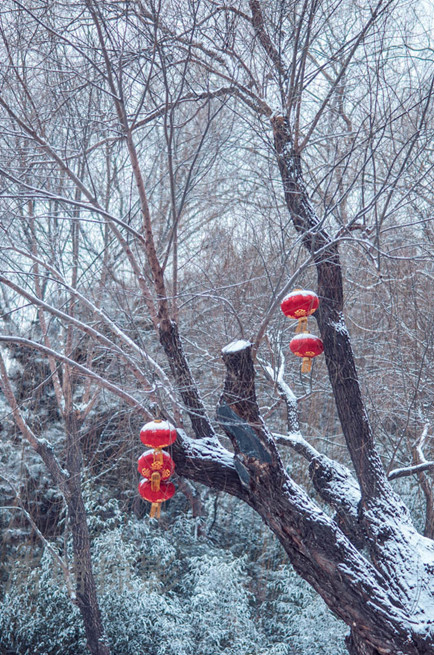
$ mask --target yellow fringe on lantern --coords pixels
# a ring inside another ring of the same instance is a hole
[[[151,478],[151,490],[154,491],[159,491],[160,489],[160,483],[161,477],[160,473],[156,471],[152,473]]]
[[[298,324],[296,329],[296,333],[300,333],[307,332],[308,318],[305,316],[298,319]]]
[[[308,373],[311,371],[312,365],[312,359],[308,357],[303,357],[302,361],[301,372],[302,373]]]
[[[154,450],[153,455],[153,463],[162,467],[163,463],[163,453],[161,448],[159,448]]]
[[[161,503],[152,503],[151,506],[150,514],[150,518],[155,518],[159,519],[161,514]]]

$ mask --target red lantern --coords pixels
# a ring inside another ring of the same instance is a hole
[[[173,459],[165,452],[161,450],[150,450],[144,452],[140,457],[138,461],[138,470],[145,478],[150,479],[154,472],[159,472],[161,480],[166,480],[172,475],[175,469],[175,465]]]
[[[301,373],[308,373],[311,369],[311,359],[323,353],[323,343],[320,338],[306,332],[304,332],[295,336],[291,341],[289,345],[291,351],[297,356],[303,358]]]
[[[158,518],[160,517],[161,503],[166,501],[174,495],[175,491],[175,486],[171,483],[162,482],[159,486],[158,490],[153,488],[152,481],[142,480],[138,487],[141,497],[151,503],[151,509],[150,516]]]
[[[140,433],[140,438],[143,444],[156,449],[160,449],[171,445],[176,439],[176,430],[174,426],[167,421],[164,421],[160,419],[156,419],[144,425]]]
[[[300,320],[297,330],[299,332],[306,328],[307,322],[307,317],[313,314],[319,306],[319,299],[315,292],[308,290],[304,290],[296,289],[284,298],[281,304],[281,310],[287,317]]]
[[[151,503],[150,517],[160,517],[161,504],[175,493],[175,488],[173,484],[164,482],[174,473],[175,465],[172,459],[162,448],[171,445],[176,439],[177,435],[175,427],[167,421],[156,419],[144,425],[140,433],[140,439],[145,445],[154,449],[143,453],[138,461],[138,469],[145,479],[139,484],[139,494]]]

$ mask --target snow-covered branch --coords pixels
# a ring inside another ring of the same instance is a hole
[[[388,475],[388,479],[391,480],[403,477],[407,477],[419,473],[426,471],[434,470],[434,461],[426,461],[419,464],[393,469]]]
[[[103,334],[88,324],[60,310],[27,291],[23,287],[16,284],[4,276],[0,274],[0,281],[25,298],[33,305],[41,308],[60,319],[66,324],[73,325],[96,341],[107,347],[109,351],[116,352],[119,357],[126,362],[133,373],[146,390],[150,391],[152,387],[147,378],[135,360],[122,348]],[[163,380],[169,394],[171,393],[171,385],[164,372],[158,364],[140,348],[111,321],[108,316],[76,290],[63,282],[64,287],[69,289],[70,293],[88,307],[108,325],[113,332],[141,358],[148,363]]]
[[[434,470],[434,460],[427,461],[424,454],[423,450],[428,434],[429,424],[426,424],[419,438],[415,442],[412,448],[413,464],[409,465],[410,466],[396,468],[389,472],[388,477],[389,480],[410,476],[428,471]]]
[[[23,436],[34,450],[41,458],[50,472],[59,489],[66,498],[68,494],[67,484],[68,478],[68,474],[61,466],[57,458],[51,445],[45,439],[41,439],[36,436],[27,423],[23,416],[11,386],[9,379],[5,362],[0,351],[0,376],[1,388],[10,407],[15,421]]]
[[[51,273],[54,279],[74,297],[78,300],[103,322],[116,337],[130,350],[136,354],[138,358],[146,362],[160,379],[164,385],[166,392],[174,403],[176,402],[173,388],[171,382],[162,368],[153,358],[121,329],[117,325],[109,316],[86,296],[66,282],[64,276],[52,265],[29,252],[17,247],[13,247],[14,251],[23,256],[28,258]],[[110,348],[114,348],[120,357],[129,364],[139,377],[140,381],[149,387],[149,382],[142,371],[137,367],[137,363],[128,356],[124,349],[119,348],[113,341],[107,341],[106,345]],[[66,322],[70,322],[85,332],[90,326],[76,318],[65,313],[40,299],[40,306],[50,313],[60,312],[60,317]],[[23,289],[17,285],[12,287],[12,281],[5,282],[6,278],[0,278],[4,282],[23,295]],[[96,331],[91,336],[106,339],[105,335]]]
[[[91,378],[97,385],[110,391],[131,406],[136,407],[141,413],[146,420],[151,420],[151,416],[139,401],[125,391],[121,386],[117,385],[102,377],[93,371],[64,355],[32,340],[13,336],[6,336],[2,335],[0,338],[0,343],[9,344],[14,344],[36,350],[48,356],[52,356],[58,361],[65,363],[71,366],[83,376]]]
[[[60,556],[56,550],[41,531],[31,515],[27,510],[18,491],[9,479],[0,474],[0,478],[4,480],[12,490],[18,503],[16,506],[2,506],[2,509],[15,510],[21,511],[32,527],[32,528],[44,545],[61,568],[65,581],[69,597],[74,603],[76,600],[76,594],[73,588],[73,583],[71,579],[71,572],[67,562]]]

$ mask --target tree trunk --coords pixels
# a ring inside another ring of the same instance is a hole
[[[368,644],[364,641],[352,630],[345,640],[349,655],[381,655],[377,649]]]
[[[165,319],[160,323],[159,334],[159,339],[167,357],[170,368],[186,410],[188,412],[194,433],[197,438],[202,438],[215,436],[215,433],[207,415],[205,408],[199,394],[197,385],[194,380],[184,353],[176,322]]]
[[[315,315],[317,319],[324,345],[324,353],[335,400],[344,436],[356,471],[363,495],[370,498],[387,493],[390,487],[380,460],[374,446],[373,436],[363,403],[350,340],[343,315],[343,287],[342,272],[337,243],[333,241],[322,226],[311,205],[303,180],[300,157],[293,148],[290,128],[283,117],[275,117],[273,121],[274,141],[286,204],[295,228],[302,236],[305,247],[312,255],[316,264],[320,302],[320,306]]]
[[[81,484],[81,463],[82,459],[77,424],[74,416],[67,416],[65,421],[67,433],[67,452],[66,463],[69,476],[67,483],[67,501],[69,520],[73,542],[73,550],[74,568],[76,583],[76,601],[83,619],[88,647],[92,655],[110,655],[110,650],[104,639],[104,634],[92,566],[89,530],[88,531],[87,517],[82,495]]]
[[[229,348],[222,352],[227,371],[226,380],[218,411],[218,419],[233,443],[235,466],[245,495],[243,499],[251,505],[280,540],[294,568],[322,597],[333,612],[351,626],[353,633],[348,642],[352,655],[398,654],[403,655],[434,655],[434,643],[428,629],[420,632],[411,622],[405,605],[394,591],[393,584],[360,553],[336,525],[285,472],[274,442],[265,427],[260,416],[255,393],[254,370],[250,346],[247,342],[236,351]],[[395,544],[395,556],[399,561],[401,544],[398,540]]]

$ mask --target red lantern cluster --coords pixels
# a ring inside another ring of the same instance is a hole
[[[160,518],[161,504],[173,496],[175,492],[175,488],[172,482],[166,482],[171,476],[176,468],[173,460],[168,453],[164,452],[162,448],[169,446],[175,441],[177,435],[175,427],[167,421],[156,419],[144,425],[140,433],[140,438],[143,444],[153,449],[144,452],[138,460],[138,470],[144,478],[139,485],[139,492],[142,498],[151,503],[150,517]]]
[[[292,339],[289,345],[291,351],[297,356],[302,358],[302,363],[301,372],[306,373],[310,372],[313,358],[323,353],[323,344],[320,338],[308,333],[307,327],[308,321],[308,317],[315,312],[319,305],[319,298],[313,291],[296,289],[284,298],[281,304],[282,311],[288,318],[298,319],[297,332],[296,336]]]

